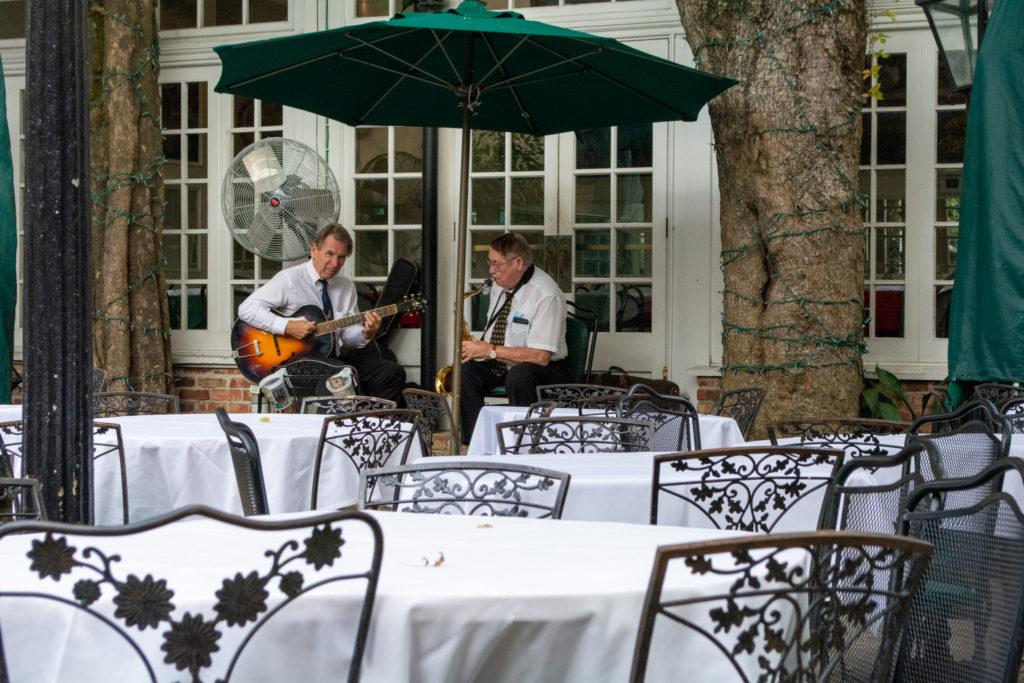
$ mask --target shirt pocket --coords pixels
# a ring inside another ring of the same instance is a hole
[[[511,318],[506,325],[506,341],[505,345],[513,347],[522,347],[526,346],[527,341],[529,334],[530,324],[517,322],[515,318]]]

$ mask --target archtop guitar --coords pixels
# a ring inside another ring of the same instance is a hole
[[[288,316],[274,310],[275,315],[289,319],[302,319],[316,324],[313,334],[303,339],[268,333],[238,319],[232,328],[231,337],[232,355],[240,372],[251,382],[257,383],[274,371],[276,367],[290,363],[311,355],[331,356],[334,349],[334,333],[346,328],[363,324],[366,311],[328,321],[320,307],[307,304]],[[372,310],[382,317],[423,309],[426,302],[420,297],[409,297],[399,302]]]

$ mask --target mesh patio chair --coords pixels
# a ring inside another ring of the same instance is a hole
[[[1024,398],[1017,398],[1005,401],[1000,407],[1000,411],[1010,421],[1011,430],[1013,434],[1019,434],[1024,433]]]
[[[40,485],[37,479],[30,478],[0,477],[0,525],[12,522],[26,520],[46,520],[46,513],[42,502]]]
[[[730,417],[735,420],[742,434],[744,439],[749,439],[766,391],[762,387],[748,387],[722,392],[713,408],[712,415]]]
[[[252,430],[244,423],[232,421],[224,408],[218,407],[215,412],[219,423],[227,438],[237,485],[244,516],[270,514],[258,444]]]
[[[143,523],[120,527],[99,527],[50,522],[19,522],[0,526],[0,548],[22,552],[23,574],[36,582],[0,586],[0,604],[12,597],[31,611],[41,637],[52,631],[55,641],[49,648],[58,651],[70,628],[90,628],[110,651],[89,660],[98,669],[81,674],[107,673],[112,680],[285,680],[299,658],[311,658],[314,651],[333,658],[322,665],[333,667],[333,677],[355,683],[359,677],[381,565],[382,535],[376,520],[361,512],[341,511],[280,521],[257,521],[194,505]],[[293,626],[291,602],[309,605],[311,594],[324,594],[325,605],[317,633],[333,641],[330,649],[293,648],[277,642]],[[188,530],[196,526],[230,540],[230,553],[222,551],[219,564],[208,566],[210,550]],[[0,648],[0,661],[6,671],[23,652]],[[8,562],[5,572],[16,568]]]
[[[948,479],[924,484],[910,495],[900,532],[934,544],[934,555],[912,606],[904,629],[896,670],[896,681],[944,681],[952,683],[982,681],[1017,682],[1024,640],[1024,518],[1016,500],[1005,492],[991,492],[998,481],[1014,479],[1018,485],[1024,483],[1024,463],[1015,458],[1005,458],[991,465],[972,479]]]
[[[990,401],[998,408],[1005,402],[1012,399],[1024,398],[1024,387],[1022,387],[1011,384],[995,382],[987,382],[975,385],[972,392],[972,399],[985,399]]]
[[[672,504],[673,509],[680,509],[688,518],[690,513],[720,529],[765,533],[773,532],[781,520],[791,515],[802,519],[808,513],[807,500],[813,501],[830,483],[844,458],[841,450],[802,447],[743,446],[730,448],[655,455],[651,499],[651,525],[660,523],[659,511]],[[817,519],[821,505],[815,502],[812,512]]]
[[[636,419],[650,422],[654,429],[651,450],[660,451],[679,451],[700,450],[701,444],[698,414],[694,405],[683,397],[663,395],[644,385],[634,385],[616,403],[616,415],[620,418]]]
[[[946,476],[952,478],[973,477],[994,461],[1008,455],[1012,432],[1009,420],[988,401],[983,399],[971,401],[954,412],[923,417],[913,422],[908,430],[907,443],[916,440],[929,440],[937,447],[941,466]]]
[[[457,454],[458,450],[457,440],[453,438],[453,428],[454,422],[448,402],[446,397],[435,392],[412,388],[403,389],[402,393],[408,408],[420,411],[424,418],[421,426],[425,443],[430,445],[429,453],[434,453],[434,445],[435,435],[442,434],[443,447],[438,451],[449,454]]]
[[[579,408],[579,400],[608,396],[625,394],[626,390],[622,388],[602,385],[575,383],[543,385],[537,387],[537,400],[542,401],[554,401],[557,407],[564,408]]]
[[[625,452],[650,451],[653,441],[653,425],[649,422],[640,420],[594,416],[537,418],[498,423],[496,427],[499,453],[527,454],[550,453],[568,454],[573,453]]]
[[[370,410],[384,410],[396,408],[396,403],[390,400],[371,396],[327,397],[313,397],[302,398],[300,412],[306,414],[339,415],[362,412]]]
[[[841,448],[849,459],[900,451],[905,441],[905,435],[910,426],[909,422],[854,418],[808,418],[773,422],[767,426],[768,436],[772,443],[778,445],[782,439],[798,439],[800,445],[828,448]]]
[[[125,453],[120,424],[94,421],[92,430],[93,456],[94,462],[103,457],[117,457],[118,463],[123,524],[129,524],[129,501]],[[21,458],[24,424],[22,420],[0,423],[0,469],[5,469],[9,476],[25,476],[24,462]]]
[[[165,414],[179,413],[179,398],[175,395],[144,392],[118,391],[116,392],[100,392],[92,394],[92,410],[94,418],[99,418],[136,415]]]
[[[901,628],[931,554],[931,545],[915,539],[891,535],[853,534],[846,532],[812,532],[709,541],[658,547],[637,635],[630,682],[641,683],[650,669],[654,678],[668,678],[688,670],[697,681],[704,666],[720,663],[735,674],[718,680],[743,681],[886,681]],[[718,589],[693,589],[703,581],[714,582]]]
[[[317,509],[320,492],[320,482],[325,458],[342,458],[350,462],[357,475],[365,470],[405,464],[413,443],[418,443],[423,447],[421,431],[422,417],[419,411],[407,409],[377,410],[325,418],[321,433],[314,465],[311,499],[311,509]]]
[[[570,480],[569,473],[492,460],[437,464],[425,461],[403,466],[362,471],[360,478],[359,509],[381,509],[400,512],[481,516],[548,518],[560,519]]]

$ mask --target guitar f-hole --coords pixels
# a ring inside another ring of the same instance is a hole
[[[273,335],[272,339],[273,338],[276,355],[279,356],[281,355],[280,345],[279,344],[277,335]]]

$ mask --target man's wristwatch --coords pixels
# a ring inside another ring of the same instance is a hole
[[[492,345],[490,350],[488,356],[492,360],[497,358],[497,355],[496,348]]]

